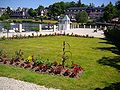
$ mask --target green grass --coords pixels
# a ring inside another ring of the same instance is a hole
[[[41,23],[41,20],[39,18],[37,21],[33,19],[9,19],[9,21],[14,21],[18,22],[27,21],[34,23]],[[55,20],[43,20],[42,24],[43,23],[51,23],[54,24],[59,22]]]
[[[13,78],[19,79],[21,80],[35,83],[39,85],[43,85],[47,87],[52,87],[64,90],[93,90],[96,88],[103,88],[110,85],[110,83],[120,82],[120,72],[118,72],[118,70],[112,67],[106,65],[102,65],[97,62],[99,60],[103,58],[101,57],[107,57],[118,56],[115,54],[108,50],[102,50],[98,48],[105,48],[114,47],[113,45],[105,43],[108,41],[96,38],[83,38],[73,37],[61,36],[57,36],[53,37],[53,36],[50,37],[34,38],[30,39],[14,40],[10,40],[0,41],[0,48],[6,50],[8,53],[9,57],[13,56],[15,51],[21,49],[24,51],[24,58],[26,58],[30,55],[34,55],[36,58],[39,54],[45,61],[48,57],[51,61],[58,61],[59,63],[61,62],[62,48],[62,42],[65,41],[69,43],[71,45],[70,50],[72,53],[72,58],[66,62],[69,66],[71,64],[71,60],[80,65],[84,68],[85,71],[79,79],[68,78],[61,76],[56,76],[45,74],[39,74],[32,71],[16,67],[3,65],[0,65],[0,76],[12,77]]]

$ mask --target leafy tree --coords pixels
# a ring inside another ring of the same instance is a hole
[[[69,7],[77,7],[79,5],[73,1],[69,3]]]
[[[82,7],[86,7],[87,6],[83,4],[79,5],[77,5],[79,4],[74,2],[74,1],[70,2],[60,2],[54,3],[54,4],[49,6],[48,9],[48,16],[51,17],[59,16],[63,14],[64,14],[66,9],[72,7],[78,7],[78,6]]]
[[[9,15],[10,15],[12,10],[11,11],[10,7],[7,7],[7,9],[6,13]]]
[[[111,2],[105,7],[104,11],[103,18],[106,22],[110,22],[112,18],[116,16],[117,10],[116,9]]]
[[[38,15],[41,15],[41,10],[45,9],[43,8],[45,7],[41,5],[40,4],[36,10]]]
[[[117,1],[115,4],[116,7],[119,11],[120,9],[120,1]]]
[[[7,7],[7,10],[1,15],[0,20],[2,20],[2,21],[10,18],[11,11],[10,7]]]
[[[115,7],[117,10],[117,16],[120,16],[120,1],[118,1],[115,3]]]
[[[65,3],[63,2],[57,2],[59,3],[54,3],[54,4],[49,6],[48,15],[48,16],[53,17],[58,16],[65,13],[64,11],[65,9]]]
[[[28,14],[32,17],[36,17],[37,16],[37,12],[31,8],[28,10]]]
[[[101,7],[105,7],[104,3],[103,5],[102,3]]]
[[[2,21],[10,18],[9,14],[5,12],[5,13],[2,14],[0,18],[1,22]]]
[[[37,9],[39,10],[44,9],[44,6],[40,5],[39,5]]]
[[[92,2],[91,4],[90,2],[89,7],[95,7],[95,6]]]
[[[81,11],[83,12],[79,12],[78,15],[77,13],[75,17],[77,22],[80,23],[87,23],[88,19],[88,15],[86,11]]]

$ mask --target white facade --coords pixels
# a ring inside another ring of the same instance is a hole
[[[63,19],[60,21],[59,26],[59,30],[70,30],[70,22],[71,24],[70,19],[66,14]]]

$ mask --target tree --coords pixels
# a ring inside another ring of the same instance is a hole
[[[28,10],[28,14],[32,17],[36,17],[37,16],[37,12],[31,8]]]
[[[10,15],[12,10],[11,11],[10,7],[7,7],[7,9],[6,13],[9,15]]]
[[[2,21],[10,18],[11,11],[10,7],[7,7],[7,10],[1,15],[0,20],[2,20]]]
[[[118,1],[115,3],[115,7],[117,10],[117,16],[120,16],[120,1]]]
[[[11,28],[10,23],[4,23],[3,27],[5,27],[3,28],[7,30],[7,37],[8,39],[8,35],[10,28]]]
[[[0,18],[1,21],[2,19],[2,21],[10,18],[9,14],[5,12],[5,13],[2,14]]]
[[[120,9],[120,1],[117,1],[115,4],[116,7],[119,11]]]
[[[41,15],[41,10],[45,9],[43,8],[45,7],[41,5],[40,4],[36,10],[37,14],[40,15]]]
[[[54,4],[49,6],[48,9],[48,16],[50,17],[54,17],[59,16],[63,14],[64,14],[66,9],[72,7],[77,7],[79,5],[73,1],[71,2],[65,2],[61,1],[61,2],[54,3]],[[86,5],[83,4],[80,6],[84,7]]]
[[[90,2],[89,7],[95,7],[95,6],[92,2],[91,4]]]
[[[78,12],[80,13],[76,14],[75,18],[78,23],[87,23],[88,19],[88,15],[86,11],[81,11],[83,12]]]
[[[101,7],[105,7],[104,2],[101,6]]]
[[[111,22],[112,18],[116,16],[117,10],[116,9],[111,2],[105,7],[104,11],[103,18],[106,22]]]
[[[38,10],[44,9],[44,6],[40,5],[39,5],[37,9]]]
[[[48,16],[51,17],[53,17],[60,16],[60,15],[65,13],[65,11],[64,11],[66,7],[65,8],[65,3],[63,2],[57,2],[59,3],[54,3],[54,4],[49,6],[48,12]]]

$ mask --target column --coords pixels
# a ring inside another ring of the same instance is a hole
[[[91,29],[91,24],[90,27]]]
[[[39,32],[43,31],[42,30],[42,26],[43,25],[39,24]]]
[[[97,26],[95,26],[95,29],[97,29]]]
[[[21,34],[22,30],[22,24],[19,24],[19,31]]]
[[[85,29],[85,24],[84,27]]]
[[[53,28],[53,32],[56,32],[56,25],[54,25]]]
[[[79,25],[78,23],[78,27],[79,29]]]
[[[104,30],[107,30],[107,27],[105,25]]]

